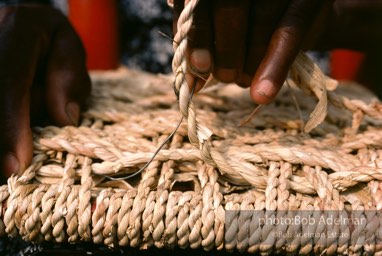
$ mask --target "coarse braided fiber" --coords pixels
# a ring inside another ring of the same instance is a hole
[[[89,241],[110,246],[163,247],[197,248],[270,253],[279,252],[336,254],[341,253],[376,253],[382,250],[382,219],[379,212],[382,206],[382,128],[382,110],[380,102],[363,88],[353,84],[341,85],[335,92],[329,92],[328,116],[320,125],[309,133],[303,133],[303,126],[317,103],[316,98],[292,87],[282,91],[273,104],[262,107],[250,121],[240,127],[240,123],[247,118],[255,107],[249,96],[249,92],[233,85],[215,85],[194,96],[193,100],[200,122],[212,131],[211,146],[223,156],[226,167],[220,169],[204,162],[199,149],[194,147],[188,140],[187,122],[183,122],[178,131],[143,172],[127,180],[114,181],[105,177],[132,174],[149,161],[155,151],[174,129],[181,116],[177,107],[176,97],[171,89],[173,77],[150,74],[124,69],[118,71],[92,74],[94,87],[88,110],[82,114],[82,121],[79,127],[35,127],[34,132],[34,161],[21,177],[10,177],[7,185],[0,187],[0,235],[20,236],[32,242],[53,241],[61,243]],[[352,217],[368,220],[361,225],[319,223],[284,225],[258,221],[266,216],[279,218],[300,214],[310,218],[338,216],[345,212]]]

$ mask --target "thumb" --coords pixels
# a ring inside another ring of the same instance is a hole
[[[3,182],[5,177],[9,177],[13,174],[20,174],[30,162],[32,157],[32,133],[30,127],[30,115],[29,111],[30,105],[29,87],[27,86],[16,87],[22,91],[14,89],[9,89],[6,94],[2,93],[0,97],[1,106],[0,107],[0,119],[4,121],[0,125],[0,158],[1,174],[5,176],[2,181]]]
[[[86,62],[85,51],[79,38],[64,16],[62,22],[56,34],[51,47],[51,51],[48,59],[46,77],[46,92],[45,99],[48,113],[53,122],[59,126],[70,125],[77,125],[79,121],[81,108],[84,107],[86,98],[90,95],[91,83],[86,67]]]

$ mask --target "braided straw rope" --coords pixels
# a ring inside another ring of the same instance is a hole
[[[188,119],[144,171],[131,179],[112,180],[104,176],[118,177],[134,173],[149,161],[157,148],[175,128],[179,117],[179,110],[172,105],[177,100],[169,88],[172,78],[123,69],[117,72],[92,74],[94,87],[89,109],[84,113],[80,127],[35,127],[34,132],[34,153],[33,162],[20,177],[11,177],[6,185],[0,187],[0,235],[20,236],[29,241],[79,242],[88,241],[109,246],[158,247],[202,248],[267,254],[281,252],[305,254],[362,254],[381,253],[382,223],[379,212],[382,207],[381,161],[382,129],[382,104],[365,90],[355,85],[340,86],[334,95],[336,83],[322,75],[315,65],[303,54],[299,55],[291,71],[290,87],[280,93],[275,102],[263,108],[244,127],[239,127],[240,122],[248,116],[253,106],[247,91],[231,85],[210,87],[190,100],[190,92],[183,78],[188,65],[182,53],[175,54],[179,60],[175,73],[181,113]],[[358,223],[330,223],[324,220],[348,216],[353,220],[362,220]],[[292,220],[297,218],[316,221],[290,223],[286,225],[264,220]],[[195,2],[191,1],[184,13],[186,21],[190,19]],[[177,52],[186,48],[188,42],[176,39],[180,43]],[[194,112],[198,105],[198,123]]]

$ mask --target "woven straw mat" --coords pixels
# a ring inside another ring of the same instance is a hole
[[[158,247],[197,248],[268,253],[278,252],[339,254],[381,252],[382,222],[379,212],[382,206],[382,153],[381,106],[377,99],[363,88],[353,84],[339,87],[331,97],[343,102],[342,107],[335,106],[336,100],[330,100],[328,115],[322,124],[309,133],[303,133],[303,127],[317,102],[313,97],[291,88],[283,90],[273,104],[262,106],[249,122],[244,122],[255,108],[248,91],[232,85],[215,85],[194,96],[199,122],[213,131],[211,146],[224,155],[225,169],[221,170],[203,162],[199,150],[188,142],[186,119],[182,123],[177,132],[142,172],[128,179],[114,180],[107,177],[120,177],[135,173],[148,162],[162,142],[172,133],[181,117],[172,87],[173,77],[122,69],[117,71],[92,74],[93,93],[79,127],[35,127],[34,132],[34,161],[21,177],[11,177],[0,190],[1,207],[0,234],[20,237],[38,243],[43,241],[70,242],[91,241],[109,246]],[[334,217],[347,216],[361,221],[357,223],[321,223],[312,220]]]

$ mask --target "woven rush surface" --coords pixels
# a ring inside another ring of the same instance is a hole
[[[239,126],[255,108],[246,91],[233,85],[212,87],[194,96],[199,121],[213,132],[211,145],[225,156],[226,166],[223,171],[203,162],[199,149],[190,144],[187,137],[187,126],[184,120],[177,132],[144,171],[132,178],[124,180],[111,180],[105,176],[119,177],[135,173],[148,162],[156,150],[175,128],[181,116],[177,108],[176,97],[172,89],[172,77],[149,74],[123,69],[116,72],[93,73],[94,87],[88,110],[83,113],[80,127],[35,127],[34,132],[34,161],[21,177],[10,177],[7,185],[0,187],[0,235],[20,236],[32,242],[53,241],[61,243],[89,241],[110,246],[153,247],[168,247],[218,249],[268,253],[280,252],[333,254],[340,253],[373,253],[382,251],[382,219],[379,214],[382,204],[382,151],[381,106],[371,94],[356,85],[340,86],[336,93],[347,98],[347,110],[330,105],[328,116],[321,125],[308,134],[302,132],[302,128],[316,104],[316,100],[298,90],[290,89],[282,91],[274,103],[263,107],[248,123]],[[359,225],[316,223],[308,226],[298,222],[291,225],[277,225],[271,222],[263,223],[257,221],[265,216],[290,216],[297,211],[307,218],[317,215],[326,217],[343,213],[368,221]]]

